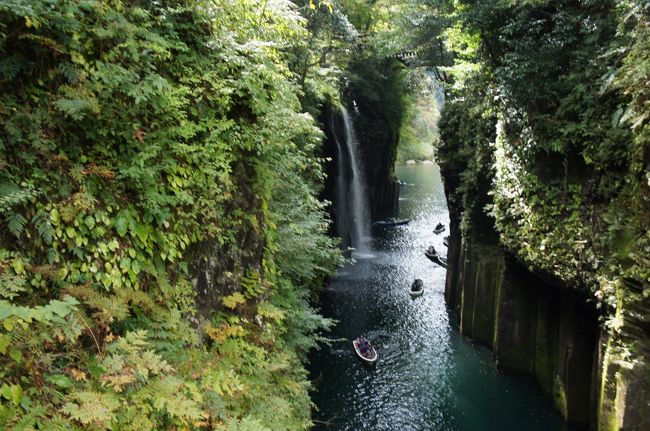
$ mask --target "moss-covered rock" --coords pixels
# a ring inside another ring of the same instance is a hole
[[[452,215],[452,233],[449,260],[464,259],[451,267],[461,274],[449,273],[446,298],[460,308],[463,331],[473,334],[475,317],[463,316],[465,297],[473,304],[477,289],[493,290],[484,275],[477,275],[488,243],[493,254],[504,254],[505,266],[496,294],[497,311],[483,310],[487,322],[495,315],[494,349],[500,365],[534,374],[565,416],[607,430],[648,430],[649,395],[640,386],[647,381],[650,352],[650,196],[650,125],[647,78],[650,67],[650,19],[646,5],[605,0],[586,3],[565,1],[522,4],[483,1],[462,3],[456,10],[466,36],[463,45],[456,49],[459,67],[471,61],[474,68],[455,83],[441,116],[439,157]]]

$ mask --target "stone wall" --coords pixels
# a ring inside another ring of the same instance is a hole
[[[482,243],[471,236],[460,238],[457,227],[453,226],[450,239],[448,276],[445,294],[449,306],[457,311],[458,323],[463,334],[493,348],[494,360],[500,369],[529,374],[535,377],[545,393],[552,397],[556,406],[569,421],[585,424],[592,422],[591,412],[595,409],[592,382],[592,373],[598,338],[597,314],[592,306],[570,292],[544,282],[495,245]]]
[[[650,366],[648,362],[650,355],[650,309],[639,285],[628,279],[624,288],[629,294],[620,296],[617,312],[618,331],[614,333],[603,331],[596,354],[596,368],[594,373],[597,384],[594,395],[596,404],[594,415],[598,430],[609,431],[625,430],[638,431],[650,430]],[[622,348],[622,343],[633,347]]]

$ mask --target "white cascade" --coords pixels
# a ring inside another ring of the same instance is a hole
[[[365,190],[365,180],[360,162],[360,157],[359,144],[355,134],[353,122],[347,110],[343,107],[341,112],[345,130],[345,143],[347,151],[349,155],[349,162],[352,175],[349,184],[349,193],[347,193],[349,200],[348,208],[351,212],[352,230],[352,245],[359,251],[363,251],[367,250],[367,243],[370,237],[370,228],[367,196]],[[342,158],[340,156],[339,160],[339,167],[342,167]],[[339,156],[343,153],[339,147]],[[343,175],[340,172],[339,179]]]

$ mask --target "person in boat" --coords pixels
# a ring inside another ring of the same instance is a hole
[[[369,342],[367,341],[363,335],[361,335],[358,340],[359,349],[362,355],[364,356],[368,356],[368,355],[370,348]]]
[[[435,228],[435,230],[438,230],[444,228],[444,224],[440,223],[438,223]]]
[[[427,254],[434,256],[438,254],[437,253],[434,246],[432,244],[427,250]]]
[[[412,283],[411,287],[411,291],[415,292],[421,290],[421,289],[423,282],[419,279],[417,279]]]
[[[358,340],[358,343],[360,347],[368,347],[369,343],[366,338],[362,335],[361,334]]]

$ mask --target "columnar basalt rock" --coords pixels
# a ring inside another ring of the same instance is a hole
[[[592,393],[592,372],[598,336],[597,316],[593,307],[585,303],[584,299],[556,286],[550,285],[531,273],[512,257],[505,254],[497,245],[482,243],[471,235],[461,238],[452,229],[446,296],[449,307],[457,310],[458,322],[462,333],[494,349],[494,359],[500,369],[530,374],[535,377],[544,391],[552,397],[556,406],[569,421],[589,424],[594,407]]]
[[[489,170],[478,170],[470,189],[458,195],[462,165],[448,159],[440,162],[450,209],[450,237],[448,259],[448,272],[445,295],[448,306],[455,311],[461,332],[479,342],[493,348],[494,359],[499,369],[528,374],[535,378],[567,420],[583,424],[593,423],[597,399],[595,395],[598,380],[592,377],[598,364],[596,351],[599,337],[598,316],[593,304],[587,304],[585,295],[569,288],[551,275],[537,271],[533,272],[501,247],[493,222],[484,209],[491,202],[489,194],[491,180]]]
[[[488,95],[515,91],[502,81],[494,80],[487,83],[474,83],[460,95],[451,93],[440,120],[441,137],[437,157],[445,184],[451,222],[446,299],[449,307],[457,312],[461,332],[492,347],[499,367],[533,375],[567,420],[590,425],[594,430],[650,430],[650,366],[650,300],[648,280],[648,215],[650,211],[650,184],[642,174],[647,161],[647,132],[616,126],[613,134],[572,141],[548,131],[532,130],[548,118],[567,129],[576,128],[575,118],[530,107],[527,112],[516,97],[503,104]],[[586,128],[604,130],[610,123],[595,118],[583,120]],[[592,143],[598,150],[598,160],[588,156]],[[612,107],[603,105],[604,118],[616,111]],[[562,146],[562,150],[550,148],[551,143]]]

